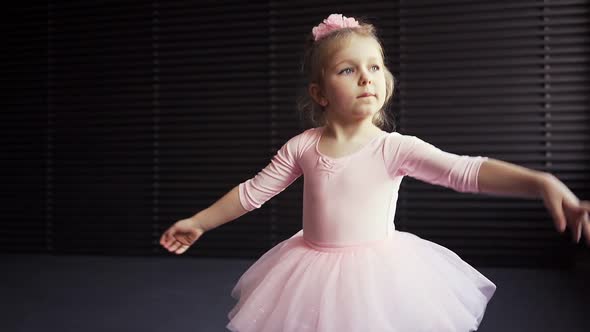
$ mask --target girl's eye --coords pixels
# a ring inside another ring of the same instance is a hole
[[[370,68],[373,69],[375,71],[377,71],[381,68],[377,65],[374,65]]]
[[[352,73],[352,68],[347,68],[343,69],[343,70],[338,73],[340,74],[344,74],[342,73],[348,74]]]

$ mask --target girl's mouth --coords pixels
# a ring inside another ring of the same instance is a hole
[[[370,93],[364,93],[360,95],[356,98],[372,97],[376,96],[375,95]]]

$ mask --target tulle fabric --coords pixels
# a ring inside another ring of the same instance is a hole
[[[230,320],[226,327],[232,332],[336,332],[370,331],[375,332],[449,331],[456,332],[475,331],[481,322],[488,302],[494,294],[496,287],[493,283],[447,248],[409,233],[395,230],[390,236],[382,240],[362,245],[333,247],[319,246],[305,240],[301,231],[270,249],[243,274],[235,286],[231,294],[238,302],[228,315]]]

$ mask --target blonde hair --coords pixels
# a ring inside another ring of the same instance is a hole
[[[360,23],[359,27],[339,29],[316,41],[311,32],[305,42],[302,66],[302,73],[307,81],[306,84],[315,83],[321,84],[325,58],[331,53],[335,46],[347,41],[351,36],[355,35],[372,38],[378,43],[382,57],[385,63],[384,53],[382,45],[376,34],[375,26],[357,19]],[[308,120],[315,127],[322,126],[326,124],[324,108],[313,99],[309,94],[305,87],[298,100],[298,110],[303,118]],[[384,105],[373,117],[373,124],[385,130],[389,128],[395,129],[395,125],[394,120],[387,115],[386,111],[394,94],[395,82],[394,76],[384,64],[383,68],[385,76],[386,86],[386,93]]]

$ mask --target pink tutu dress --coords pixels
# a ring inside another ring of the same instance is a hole
[[[307,129],[284,144],[266,167],[255,176],[239,185],[240,202],[248,210],[253,210],[283,190],[300,176],[304,174],[303,229],[266,252],[240,277],[231,294],[238,302],[228,315],[230,320],[226,327],[231,331],[248,332],[423,332],[465,332],[476,331],[497,286],[450,250],[407,232],[396,231],[393,223],[400,184],[405,174],[429,183],[445,186],[460,192],[478,192],[477,179],[480,166],[486,157],[461,156],[445,152],[416,137],[383,131],[357,151],[341,158],[328,157],[319,151],[318,144],[325,127]]]

